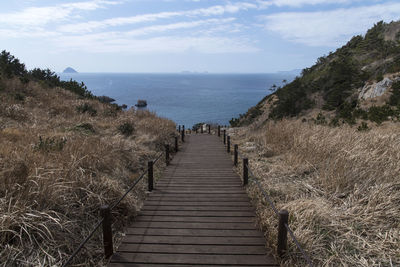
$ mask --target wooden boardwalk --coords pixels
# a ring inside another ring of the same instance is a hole
[[[187,136],[187,141],[166,170],[163,176],[156,185],[154,190],[148,197],[140,214],[127,231],[122,243],[110,261],[109,266],[113,267],[122,266],[278,266],[275,260],[267,251],[263,234],[255,228],[255,214],[238,175],[233,170],[232,161],[226,152],[223,145],[216,136],[206,134]]]

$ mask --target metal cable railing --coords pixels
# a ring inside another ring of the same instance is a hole
[[[94,228],[89,234],[80,244],[74,251],[68,259],[61,267],[65,267],[69,265],[74,258],[85,245],[93,236],[94,234],[98,229],[105,221],[106,220],[106,216],[102,216],[104,217],[99,221],[97,223]],[[147,173],[148,175],[149,168],[146,168],[142,173],[134,182],[129,188],[115,203],[108,207],[107,205],[105,209],[107,213],[106,215],[120,203],[133,189],[145,176]],[[161,152],[152,162],[151,166],[152,166],[158,162],[164,153],[165,152]],[[168,151],[165,151],[168,159],[166,159],[167,163],[167,165],[169,164],[169,143],[167,147]],[[175,137],[175,151],[178,151],[177,137]],[[108,242],[110,247],[111,245],[111,255],[112,253],[112,240]],[[103,232],[104,230],[104,224],[103,226]],[[107,256],[107,251],[106,253],[106,258]],[[111,229],[109,229],[110,231],[111,233]],[[106,247],[105,250],[107,250]],[[182,140],[183,142],[183,137]],[[112,235],[111,238],[112,239]]]
[[[236,153],[235,158],[239,157],[243,159],[243,168],[248,173],[244,173],[247,177],[243,177],[244,181],[243,182],[245,186],[247,183],[248,175],[249,173],[251,176],[250,181],[253,181],[257,186],[264,198],[268,203],[272,209],[275,214],[280,217],[280,213],[271,199],[267,193],[263,188],[257,177],[250,168],[248,161],[239,150],[237,147],[234,151],[235,155]],[[311,259],[301,246],[299,242],[295,236],[292,229],[289,226],[287,222],[283,222],[282,224],[291,237],[297,248],[298,248],[306,262],[307,262],[308,266],[312,267],[313,265]],[[226,135],[226,131],[224,129],[223,140],[225,146],[230,146],[230,142],[226,142],[226,139],[230,140],[229,135]],[[220,136],[220,128],[218,128],[218,136]],[[280,241],[278,236],[278,249],[279,251],[279,245]],[[230,154],[230,148],[227,148],[227,150]],[[286,239],[283,243],[284,243],[286,247]],[[235,160],[236,165],[238,160]],[[286,221],[288,216],[286,215]],[[285,236],[287,235],[285,232]],[[278,235],[279,237],[279,232]]]

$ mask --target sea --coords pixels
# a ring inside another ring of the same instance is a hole
[[[148,104],[146,109],[155,112],[160,116],[173,120],[178,125],[184,125],[188,128],[197,123],[213,123],[221,125],[229,125],[229,120],[237,117],[259,102],[262,98],[271,93],[271,88],[273,84],[281,86],[284,80],[290,82],[296,75],[283,73],[265,74],[206,74],[194,73],[160,74],[116,73],[59,73],[61,80],[68,80],[72,79],[84,83],[93,94],[99,96],[105,95],[115,99],[115,103],[120,105],[125,104],[129,107],[134,106],[139,99],[146,100]]]

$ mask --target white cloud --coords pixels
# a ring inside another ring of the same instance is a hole
[[[188,29],[207,25],[211,24],[213,28],[216,25],[224,24],[233,22],[236,18],[226,18],[224,19],[213,19],[201,20],[186,22],[182,22],[170,24],[162,25],[157,25],[146,27],[141,28],[126,32],[126,35],[133,36],[137,36],[149,34],[153,33],[157,33],[174,30],[183,29]]]
[[[28,26],[32,27],[37,26],[42,26],[51,23],[63,21],[70,17],[74,11],[84,11],[95,10],[101,8],[103,8],[107,5],[114,5],[122,3],[121,1],[113,1],[95,0],[90,1],[80,2],[73,3],[63,4],[53,6],[37,7],[33,7],[27,8],[21,11],[12,13],[0,13],[0,24],[7,25],[15,27],[18,26]]]
[[[127,31],[116,31],[71,35],[64,35],[53,40],[54,44],[63,51],[82,51],[92,53],[103,53],[122,52],[131,54],[150,53],[183,53],[189,51],[212,54],[229,53],[250,53],[258,51],[251,41],[245,38],[235,38],[209,35],[208,33],[226,32],[236,32],[240,31],[240,25],[233,23],[236,19],[232,17],[227,18],[215,18],[185,22],[149,26]],[[158,34],[175,30],[179,30],[175,35],[161,36],[155,37],[139,38],[137,37],[156,33]],[[185,35],[181,32],[186,29],[190,29]],[[200,27],[200,29],[193,30],[191,29]]]
[[[388,3],[370,6],[342,9],[338,9],[330,11],[310,12],[291,12],[274,14],[261,17],[265,22],[265,28],[279,34],[284,38],[294,42],[305,44],[311,46],[327,46],[336,47],[342,45],[354,35],[363,33],[375,23],[381,20],[389,22],[400,18],[400,3]]]
[[[157,37],[145,39],[130,39],[121,37],[114,33],[103,33],[101,34],[96,34],[80,36],[67,36],[61,37],[57,43],[58,47],[63,51],[77,50],[92,53],[115,53],[116,51],[131,54],[156,53],[174,53],[197,52],[209,54],[236,53],[252,53],[260,50],[253,46],[249,40],[244,39],[221,37],[189,37],[169,36]]]
[[[359,2],[362,0],[273,0],[267,1],[261,0],[257,0],[257,2],[260,8],[267,8],[271,6],[275,6],[280,7],[284,6],[295,7],[302,7],[308,5],[339,4],[348,4],[354,2]]]
[[[241,11],[242,10],[254,9],[258,8],[258,5],[250,3],[244,2],[238,2],[233,4],[211,6],[211,7],[183,11],[171,12],[164,12],[148,14],[139,15],[128,17],[120,17],[114,18],[98,21],[90,21],[81,23],[69,24],[59,27],[59,31],[71,33],[79,33],[92,32],[95,30],[111,27],[135,24],[146,22],[151,22],[156,21],[162,19],[167,19],[177,17],[181,17],[214,16],[222,15],[227,14],[233,14]]]

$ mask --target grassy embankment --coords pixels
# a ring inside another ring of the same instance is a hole
[[[175,124],[171,121],[160,118],[151,112],[122,111],[115,105],[101,103],[92,97],[86,98],[58,87],[49,86],[47,81],[36,81],[13,75],[4,75],[0,75],[0,266],[60,266],[87,235],[99,218],[98,208],[103,204],[111,204],[121,196],[146,165],[146,161],[152,158],[163,149],[163,144],[174,136]],[[143,184],[126,197],[113,212],[114,221],[113,228],[120,231],[135,214],[144,196]],[[100,231],[78,256],[75,262],[85,266],[101,265],[102,260],[101,233]]]
[[[400,182],[399,178],[400,164],[400,141],[399,124],[385,123],[368,131],[358,131],[357,128],[344,125],[335,128],[311,123],[306,123],[293,119],[285,119],[277,122],[267,121],[263,126],[254,124],[250,126],[236,129],[233,138],[233,143],[238,143],[242,153],[249,157],[251,167],[260,179],[263,186],[279,209],[287,209],[290,214],[289,222],[301,244],[311,257],[316,266],[398,266],[400,262]],[[256,204],[258,216],[271,246],[276,247],[276,235],[277,219],[255,187],[251,186],[249,192]],[[302,257],[289,237],[289,254],[282,263],[286,266],[300,266],[304,264]]]

